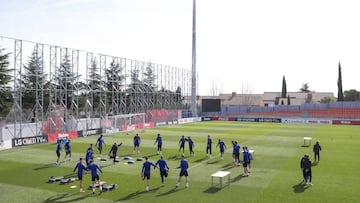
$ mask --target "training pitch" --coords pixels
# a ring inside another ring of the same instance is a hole
[[[85,158],[85,152],[90,143],[95,144],[97,136],[93,136],[72,140],[72,161],[62,162],[59,167],[54,164],[56,160],[55,143],[26,146],[0,151],[0,196],[1,202],[41,202],[45,203],[56,202],[170,202],[195,202],[199,203],[204,202],[277,202],[327,202],[360,202],[359,174],[360,164],[360,126],[352,126],[252,123],[221,121],[211,121],[161,127],[135,132],[104,135],[105,145],[101,159],[106,157],[107,161],[100,161],[99,153],[94,146],[95,162],[101,166],[104,174],[100,174],[100,179],[109,184],[117,184],[117,188],[100,194],[97,189],[95,196],[88,188],[91,182],[89,174],[84,175],[84,183],[85,193],[79,193],[79,181],[61,185],[59,182],[48,183],[49,177],[53,176],[76,177],[73,170],[80,156]],[[150,160],[155,163],[160,157],[156,152],[155,138],[159,132],[163,138],[163,150],[162,154],[167,161],[170,168],[169,175],[165,180],[165,186],[161,186],[160,175],[157,169],[151,171],[150,190],[145,191],[145,184],[140,175],[143,161],[136,161],[137,158],[148,156]],[[175,188],[179,172],[178,168],[182,153],[178,153],[178,142],[182,135],[191,137],[195,143],[195,157],[189,157],[189,151],[187,142],[185,148],[185,155],[189,163],[189,174],[190,184],[189,188],[185,188],[185,182],[183,178],[179,188]],[[247,177],[242,177],[243,168],[232,164],[232,140],[237,140],[241,146],[245,145],[255,152],[251,164],[251,174]],[[320,163],[313,165],[313,186],[302,184],[302,173],[300,167],[300,158],[307,153],[313,161],[312,145],[317,141],[321,143]],[[107,156],[113,142],[123,142],[118,151],[119,161],[115,165]],[[219,186],[219,179],[215,177],[213,187],[210,175],[218,171],[231,171],[229,185],[227,177],[223,179],[223,184]],[[213,154],[211,159],[207,158],[205,154],[207,135],[211,135],[213,142]],[[140,154],[133,154],[133,137],[135,133],[139,133],[141,137]],[[215,148],[217,142],[220,137],[224,141],[227,147],[224,160],[220,159],[219,148]],[[304,146],[303,137],[312,137],[311,146]],[[122,157],[130,157],[135,162],[131,164]],[[61,156],[61,162],[66,152],[62,151]]]

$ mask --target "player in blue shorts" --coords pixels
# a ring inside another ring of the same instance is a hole
[[[145,163],[144,161],[141,173],[142,180],[146,179],[146,191],[149,191],[149,187],[150,177],[151,166],[154,166],[154,170],[157,166],[148,160],[148,157],[145,157]]]
[[[160,174],[161,178],[162,186],[164,186],[164,177],[167,177],[168,176],[168,172],[169,168],[166,161],[162,158],[164,157],[162,155],[159,160],[155,163],[156,167],[157,165],[160,171]]]
[[[180,153],[181,149],[184,155],[184,149],[186,140],[184,136],[182,136],[179,141],[179,145],[178,143],[179,147],[179,153]]]
[[[105,144],[102,133],[98,138],[95,145],[99,151],[101,157],[102,151],[102,149]]]
[[[206,152],[206,156],[212,158],[212,140],[210,136],[211,135],[208,135],[207,142]]]
[[[185,176],[186,183],[185,187],[188,188],[189,186],[188,169],[188,161],[186,160],[184,155],[183,155],[181,160],[180,163],[180,172],[179,176],[178,181],[176,184],[176,188],[178,188],[180,185],[180,183],[182,176]]]
[[[223,155],[225,151],[226,147],[225,143],[220,139],[219,139],[217,144],[216,147],[218,147],[219,145],[220,150],[221,160],[223,160]]]
[[[158,134],[154,143],[154,146],[157,142],[157,154],[160,154],[161,156],[162,150],[162,138],[160,134]]]
[[[133,153],[139,154],[140,153],[139,149],[141,141],[141,139],[139,135],[137,134],[136,134],[133,139],[134,147]]]
[[[73,171],[75,172],[77,169],[77,173],[78,179],[80,183],[80,192],[86,192],[83,189],[83,177],[84,171],[87,171],[87,169],[83,162],[83,158],[80,158],[79,162],[76,165]]]
[[[99,185],[100,193],[102,192],[102,185],[100,183],[100,179],[98,173],[99,170],[103,175],[103,172],[100,167],[96,164],[94,162],[92,158],[90,161],[90,164],[86,167],[88,168],[86,169],[91,171],[92,186],[92,190],[93,192],[91,193],[95,194],[96,182]]]
[[[69,161],[70,161],[72,160],[71,155],[71,143],[70,139],[67,139],[67,141],[64,146],[66,154],[64,158],[64,163],[66,160],[67,156],[69,156]]]
[[[241,147],[238,143],[237,141],[232,141],[233,145],[233,164],[236,165],[240,164],[240,153]]]
[[[59,138],[57,141],[57,145],[56,150],[57,160],[55,164],[58,165],[60,165],[60,161],[59,163],[62,149],[61,141]]]

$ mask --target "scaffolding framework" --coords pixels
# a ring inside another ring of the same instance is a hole
[[[161,64],[130,59],[91,52],[71,48],[45,44],[12,38],[2,37],[8,42],[0,45],[6,49],[14,50],[13,55],[14,59],[9,68],[14,70],[13,95],[13,106],[6,122],[17,123],[14,137],[22,137],[22,123],[36,122],[36,130],[32,130],[34,135],[41,135],[45,128],[50,132],[76,130],[77,126],[76,121],[81,118],[89,119],[89,126],[92,126],[92,118],[102,118],[124,114],[144,113],[154,110],[189,110],[191,90],[191,71]],[[28,90],[21,82],[26,73],[23,72],[24,61],[35,54],[37,59],[35,75],[36,81],[36,86]],[[31,92],[36,97],[29,115],[23,105],[23,92]],[[93,78],[94,73],[98,78]]]

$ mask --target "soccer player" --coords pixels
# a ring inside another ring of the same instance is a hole
[[[116,158],[118,149],[118,147],[122,145],[122,141],[120,144],[118,144],[115,142],[112,146],[111,150],[109,152],[109,157],[112,158],[113,158],[113,164],[117,163],[116,162]]]
[[[249,172],[248,167],[250,160],[250,156],[246,146],[244,146],[243,149],[243,164],[244,172],[242,176],[245,177],[249,176]]]
[[[190,154],[190,158],[192,156],[194,156],[194,150],[193,152],[194,144],[194,143],[190,136],[188,136],[187,141],[189,145]]]
[[[307,155],[305,154],[301,159],[300,163],[300,167],[302,171],[303,177],[303,183],[306,183],[307,182],[307,178],[306,175],[307,175],[304,169],[304,165],[306,165],[304,163]]]
[[[64,163],[66,160],[67,156],[69,156],[69,161],[73,160],[72,159],[71,156],[71,144],[70,139],[68,139],[64,146],[66,154],[64,158]]]
[[[93,145],[91,143],[90,145],[86,152],[85,160],[87,165],[89,165],[91,160],[92,158],[93,160],[93,147],[92,149]]]
[[[139,148],[141,140],[140,136],[137,134],[136,134],[133,139],[134,147],[133,153],[138,153],[136,154],[140,153]]]
[[[184,136],[184,135],[180,138],[179,142],[178,146],[179,144],[179,154],[181,150],[182,149],[184,155],[184,149],[186,140]]]
[[[315,145],[313,147],[314,156],[314,160],[315,162],[319,162],[320,160],[320,151],[322,150],[320,145],[318,140]]]
[[[160,171],[160,174],[161,178],[162,186],[164,186],[164,177],[167,177],[168,176],[168,172],[169,168],[166,161],[162,158],[164,157],[162,155],[159,160],[155,163],[156,167],[157,165]]]
[[[305,175],[306,184],[308,184],[312,186],[313,185],[312,182],[312,172],[311,168],[312,164],[310,160],[308,155],[305,155],[305,158],[303,162],[303,172]]]
[[[148,157],[145,157],[145,163],[144,161],[141,173],[142,180],[146,179],[146,191],[149,191],[149,187],[150,177],[151,166],[154,166],[154,170],[157,166],[148,160]]]
[[[102,192],[102,185],[100,183],[100,179],[98,173],[99,170],[103,175],[103,172],[100,167],[96,164],[94,162],[92,158],[90,161],[90,164],[86,167],[88,168],[86,169],[91,171],[92,186],[92,190],[93,192],[91,193],[95,194],[96,182],[99,185],[100,193]]]
[[[223,160],[223,155],[225,151],[226,147],[225,143],[220,139],[219,139],[217,144],[216,147],[218,147],[219,145],[220,150],[221,160]]]
[[[76,165],[73,171],[75,172],[77,169],[77,173],[78,179],[80,183],[80,192],[86,192],[83,189],[83,177],[84,171],[87,171],[87,169],[83,162],[83,158],[80,158],[79,162]]]
[[[206,152],[206,156],[212,158],[212,140],[210,136],[211,135],[208,135],[207,142]]]
[[[101,157],[103,145],[105,145],[104,138],[103,140],[103,135],[101,134],[98,138],[96,144],[95,145],[99,151]]]
[[[55,164],[58,165],[60,165],[60,161],[59,163],[62,149],[61,141],[59,138],[57,141],[57,145],[56,150],[57,160]]]
[[[154,143],[154,146],[157,142],[157,154],[160,154],[161,156],[162,150],[162,138],[160,134],[158,134]]]
[[[240,163],[240,153],[241,147],[238,143],[237,141],[233,141],[233,164],[235,165]]]
[[[182,176],[185,176],[186,183],[185,187],[188,188],[189,186],[188,170],[188,162],[185,158],[184,154],[180,162],[180,172],[179,176],[178,181],[176,184],[176,188],[178,188],[180,185],[180,183]]]

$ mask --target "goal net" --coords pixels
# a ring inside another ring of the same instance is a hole
[[[105,133],[115,133],[121,131],[142,131],[144,130],[145,118],[145,113],[136,113],[134,114],[127,114],[111,116],[106,117],[102,120],[101,124],[103,129],[105,129]]]

